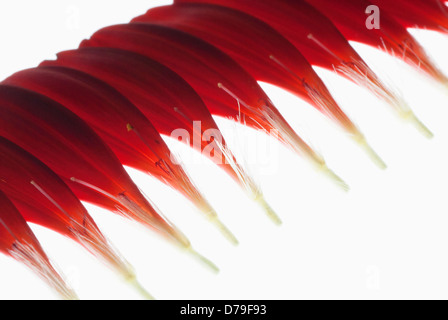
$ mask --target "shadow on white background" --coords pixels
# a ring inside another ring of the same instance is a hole
[[[197,249],[221,267],[221,273],[216,275],[154,234],[109,212],[87,205],[90,212],[104,232],[135,267],[142,284],[158,299],[342,299],[447,298],[448,277],[447,234],[448,218],[447,188],[448,176],[448,89],[440,87],[402,63],[378,51],[359,44],[354,45],[373,69],[400,89],[414,110],[435,134],[435,139],[427,140],[411,126],[396,118],[391,109],[368,92],[326,70],[316,69],[343,108],[364,132],[373,146],[390,167],[382,172],[335,126],[304,102],[284,91],[266,84],[261,85],[295,129],[323,153],[332,168],[350,184],[352,190],[346,194],[310,168],[301,158],[262,134],[222,119],[217,120],[226,138],[241,157],[245,158],[272,206],[283,219],[283,226],[275,227],[259,208],[246,197],[233,181],[214,165],[186,147],[166,138],[174,151],[182,156],[191,176],[207,196],[224,221],[240,240],[240,247],[233,247],[181,196],[153,178],[129,169],[132,177],[169,218],[189,236]],[[153,6],[170,3],[170,1],[105,1],[46,1],[9,2],[0,4],[0,38],[2,45],[0,68],[1,80],[19,70],[35,66],[42,60],[54,58],[57,52],[73,48],[101,27],[126,22]],[[75,244],[50,231],[32,225],[39,239],[53,260],[66,275],[82,299],[138,299],[138,295],[110,271]],[[28,270],[10,259],[0,256],[0,299],[54,299],[53,293]],[[412,31],[443,70],[448,74],[448,37],[429,31]],[[257,151],[249,141],[266,141],[268,152]]]

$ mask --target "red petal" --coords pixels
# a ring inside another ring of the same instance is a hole
[[[51,263],[34,234],[17,208],[9,198],[0,189],[0,252],[9,256],[24,264],[28,267],[40,277],[64,299],[77,299],[76,295],[68,285],[54,268]]]
[[[100,197],[106,194],[110,198],[117,201],[117,205],[122,206],[128,204],[127,208],[131,217],[147,224],[151,223],[153,227],[163,230],[175,238],[178,232],[161,217],[158,213],[148,202],[124,170],[121,164],[112,152],[85,122],[59,104],[43,96],[24,89],[8,86],[0,85],[0,103],[2,104],[0,122],[0,134],[37,157],[62,177],[69,179],[73,177],[105,191]],[[183,242],[183,236],[179,236],[179,240]]]
[[[105,83],[85,73],[72,69],[54,66],[31,69],[17,73],[5,80],[3,83],[22,87],[43,94],[56,101],[76,114],[91,125],[96,131],[118,156],[122,163],[152,174],[162,181],[168,184],[184,194],[199,207],[206,212],[214,212],[206,200],[195,187],[181,166],[172,162],[171,152],[157,131],[144,115],[128,100],[112,87]]]
[[[321,80],[308,62],[296,48],[279,33],[264,22],[242,12],[219,6],[204,4],[187,4],[187,3],[155,8],[150,10],[145,15],[135,18],[132,22],[144,22],[160,24],[190,33],[214,45],[231,56],[253,76],[256,80],[271,83],[290,91],[298,95],[335,120],[344,128],[354,135],[359,133],[355,126],[339,107]],[[320,102],[316,104],[316,97]]]
[[[385,10],[399,20],[402,25],[407,28],[419,28],[426,29],[448,33],[448,9],[445,4],[445,1],[441,0],[415,0],[411,1],[407,0],[396,0],[392,1],[388,0],[371,0],[371,2],[379,6],[380,8]]]
[[[368,30],[366,26],[367,15],[365,14],[366,10],[372,3],[366,0],[342,0],[338,1],[328,0],[308,0],[306,1],[314,6],[332,20],[348,40],[358,41],[383,50],[403,60],[414,67],[425,72],[435,80],[447,84],[448,80],[443,74],[432,62],[422,47],[410,33],[396,20],[385,11],[381,11],[381,25],[380,29]]]
[[[159,61],[177,73],[189,83],[204,101],[211,113],[227,118],[233,118],[255,128],[260,128],[268,132],[275,129],[280,131],[280,139],[290,135],[298,147],[311,157],[319,157],[293,130],[281,115],[255,80],[231,58],[213,46],[198,38],[177,30],[158,25],[133,23],[128,25],[117,25],[102,29],[93,35],[90,40],[83,41],[80,47],[102,47],[119,48],[135,52],[152,59]],[[276,125],[266,119],[266,113],[274,114],[278,121]],[[220,89],[219,84],[223,85]],[[226,88],[227,92],[222,88]]]
[[[309,4],[303,1],[293,1],[283,0],[269,1],[247,0],[243,1],[237,0],[176,0],[175,3],[210,3],[228,7],[248,13],[270,25],[283,35],[301,52],[312,65],[320,66],[344,76],[358,84],[364,86],[393,107],[402,115],[409,116],[410,109],[400,95],[389,89],[369,67],[352,47],[346,39],[329,19]]]

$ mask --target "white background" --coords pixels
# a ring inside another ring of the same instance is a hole
[[[382,77],[391,81],[400,89],[418,115],[436,134],[433,140],[424,139],[415,129],[396,118],[388,107],[364,90],[330,72],[317,70],[344,109],[362,129],[374,147],[389,165],[388,171],[379,171],[340,130],[302,101],[274,87],[262,84],[266,91],[295,129],[324,154],[332,168],[352,186],[351,193],[345,193],[317,174],[301,159],[279,144],[270,142],[268,151],[263,143],[256,149],[250,141],[263,141],[263,135],[218,118],[225,135],[248,161],[249,166],[269,201],[284,221],[283,227],[275,227],[257,206],[247,199],[238,187],[216,167],[186,148],[169,141],[174,150],[182,155],[191,174],[229,227],[239,238],[241,245],[236,248],[227,243],[215,229],[206,222],[184,198],[152,178],[130,170],[135,180],[152,199],[190,238],[197,249],[221,267],[220,275],[214,274],[155,235],[128,221],[92,206],[87,207],[104,232],[134,266],[143,285],[159,299],[347,299],[448,298],[448,231],[448,188],[448,89],[438,86],[397,60],[365,46],[354,44],[361,54]],[[77,47],[80,41],[104,26],[126,22],[153,6],[167,4],[171,1],[84,1],[52,0],[22,1],[2,1],[0,5],[0,79],[17,71],[36,66],[41,60],[53,58],[57,52]],[[32,226],[51,258],[66,275],[82,299],[135,299],[139,297],[110,271],[75,244],[47,230]],[[0,256],[0,299],[55,299],[53,293],[28,270],[7,257]],[[418,38],[441,68],[448,74],[448,37],[432,32],[412,31]]]

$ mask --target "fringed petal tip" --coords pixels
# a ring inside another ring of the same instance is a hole
[[[407,103],[398,91],[385,85],[363,61],[353,60],[353,62],[349,64],[344,64],[337,69],[337,71],[342,73],[359,85],[361,85],[369,89],[373,94],[393,107],[402,119],[412,124],[427,138],[433,138],[433,134],[417,117],[410,108]]]
[[[320,154],[319,154],[299,137],[287,123],[284,119],[277,115],[269,109],[265,109],[263,113],[264,116],[267,120],[278,132],[280,139],[290,147],[295,153],[308,159],[312,165],[318,168],[318,171],[323,173],[345,191],[349,191],[350,189],[349,185],[326,165],[325,161]]]
[[[433,133],[416,115],[413,111],[409,110],[409,111],[404,112],[401,114],[401,118],[411,124],[425,137],[429,139],[435,138]]]
[[[126,277],[126,279],[125,279],[128,284],[136,290],[136,291],[143,299],[148,300],[156,300],[141,284],[137,279],[135,275],[134,275],[130,277]]]
[[[445,82],[444,80],[443,87],[444,91],[447,96],[448,94],[448,80],[446,80]]]
[[[14,259],[24,264],[37,273],[54,291],[62,300],[80,300],[75,292],[54,268],[46,257],[45,257],[32,246],[26,243],[16,242],[13,249],[8,252]]]
[[[138,281],[133,267],[129,263],[96,228],[94,228],[87,219],[85,225],[74,224],[78,227],[72,229],[73,235],[77,238],[78,242],[84,246],[85,248],[96,256],[102,259],[106,264],[120,275],[124,280],[128,284],[136,290],[144,299],[155,300]]]
[[[281,219],[274,210],[269,204],[266,200],[263,195],[258,195],[256,199],[256,201],[263,209],[272,222],[279,226],[283,224],[282,220]]]
[[[208,217],[210,218],[209,219],[214,225],[221,233],[232,245],[237,246],[239,245],[239,241],[236,237],[223,222],[219,219],[217,215],[212,215]]]
[[[217,213],[213,207],[204,199],[206,198],[202,198],[197,200],[197,206],[203,214],[220,232],[232,245],[237,246],[239,245],[239,241],[229,228],[221,221]]]
[[[384,161],[378,154],[370,145],[366,139],[362,134],[358,134],[358,135],[353,136],[354,139],[357,144],[364,150],[366,154],[372,161],[376,166],[382,170],[386,170],[388,167],[387,165]]]
[[[320,171],[329,179],[344,191],[349,193],[350,189],[350,186],[339,176],[325,164],[319,166],[318,170]]]
[[[192,246],[188,246],[190,247],[185,248],[187,252],[188,253],[202,264],[208,268],[216,274],[218,274],[221,272],[220,271],[219,267],[210,260],[201,254],[196,251]]]

